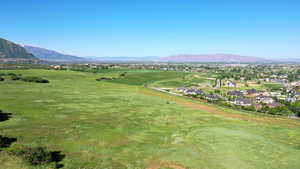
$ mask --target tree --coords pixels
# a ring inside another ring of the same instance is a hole
[[[123,72],[125,73],[122,73],[118,76],[122,77],[125,77],[127,73],[128,72]]]
[[[300,101],[298,101],[294,103],[289,105],[289,109],[298,116],[300,117]]]

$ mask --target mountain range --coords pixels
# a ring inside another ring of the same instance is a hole
[[[232,54],[210,54],[194,55],[180,54],[182,55],[177,55],[165,57],[160,58],[160,61],[167,62],[187,63],[217,63],[215,62],[220,63],[264,63],[269,62],[271,61],[263,58],[250,56],[244,56]]]
[[[41,60],[47,61],[49,62],[53,62],[70,63],[77,63],[84,62],[87,60],[86,58],[70,55],[60,53],[56,51],[43,48],[39,47],[37,47],[29,45],[21,45],[27,52],[32,54]]]
[[[52,50],[34,46],[30,45],[19,45],[4,39],[0,38],[0,61],[16,61],[23,60],[36,61],[36,60],[48,62],[63,63],[300,63],[300,58],[284,59],[267,59],[259,57],[249,56],[244,56],[233,54],[196,54],[192,55],[186,54],[175,55],[164,57],[151,56],[139,57],[122,56],[118,57],[80,57],[72,55],[65,54]]]

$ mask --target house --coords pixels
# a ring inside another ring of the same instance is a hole
[[[239,97],[240,98],[237,98],[231,103],[239,106],[251,106],[252,104],[251,100],[245,98]]]
[[[283,84],[287,83],[287,80],[283,79],[270,79],[271,82],[276,83]]]
[[[201,89],[197,89],[191,88],[192,89],[188,89],[184,91],[184,94],[189,95],[204,95],[204,93]]]
[[[289,102],[293,103],[297,101],[297,98],[295,97],[288,97],[284,100],[287,102]]]
[[[263,91],[259,92],[259,95],[266,96],[270,96],[272,95],[268,92],[266,91]]]
[[[205,94],[204,91],[203,91],[199,89],[197,89],[196,92],[197,95],[204,95]]]
[[[251,97],[254,97],[260,95],[260,92],[255,89],[248,89],[247,91],[246,89],[246,94]]]
[[[296,100],[300,100],[300,92],[295,92],[294,96],[298,99]]]
[[[177,88],[176,91],[179,92],[184,92],[190,88],[183,87],[179,87],[181,88]]]
[[[278,102],[272,102],[274,103],[270,103],[266,105],[270,108],[274,108],[282,106],[282,104]]]
[[[244,95],[242,91],[238,91],[234,90],[236,91],[230,91],[226,94],[229,96],[234,97],[242,97]]]
[[[256,101],[261,103],[270,104],[274,102],[274,99],[272,97],[264,96],[261,95],[256,97]]]
[[[298,82],[292,82],[291,85],[295,87],[298,86],[300,86],[300,81],[296,81]]]
[[[286,75],[280,75],[279,78],[283,79],[287,79],[288,77],[288,75],[284,74]]]
[[[228,81],[225,82],[225,86],[228,87],[236,87],[236,83],[233,82],[228,80]]]
[[[273,97],[280,97],[281,95],[281,93],[279,92],[272,92],[269,94]]]
[[[297,92],[297,90],[293,88],[287,91],[287,92],[293,95],[295,95]]]
[[[59,65],[52,65],[51,67],[54,69],[59,70],[57,69],[61,69],[61,66]]]
[[[217,95],[206,95],[205,98],[206,100],[213,101],[217,101],[221,98]]]

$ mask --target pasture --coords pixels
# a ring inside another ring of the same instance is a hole
[[[96,81],[97,78],[104,76],[118,76],[123,70],[92,73],[69,71],[39,70],[1,70],[0,73],[11,72],[28,76],[37,76],[48,79],[51,83],[27,83],[23,81],[14,81],[5,76],[5,81],[0,82],[0,109],[6,112],[12,113],[11,118],[0,123],[0,134],[18,139],[9,148],[0,150],[0,169],[41,168],[50,168],[46,165],[32,167],[19,158],[9,154],[9,150],[25,145],[46,147],[54,151],[60,151],[66,156],[61,162],[66,169],[164,169],[168,168],[183,169],[300,169],[300,121],[258,114],[250,114],[188,99],[161,93],[145,88],[145,84],[160,82],[170,83],[177,82],[187,76],[187,73],[136,70],[127,72],[125,77],[110,81]],[[188,81],[188,83],[204,82],[201,78],[198,82]]]

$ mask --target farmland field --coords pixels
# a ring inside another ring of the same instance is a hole
[[[9,150],[21,146],[42,146],[54,151],[61,151],[66,157],[60,162],[68,169],[80,168],[91,169],[162,169],[172,168],[177,169],[294,169],[300,169],[300,121],[278,117],[246,113],[188,99],[165,94],[145,88],[144,84],[153,83],[162,83],[166,85],[182,85],[178,81],[187,75],[187,73],[137,70],[127,72],[125,77],[109,81],[95,81],[100,77],[116,77],[124,70],[108,71],[101,73],[89,73],[70,71],[38,70],[9,70],[0,72],[11,72],[28,76],[38,76],[48,79],[51,83],[32,83],[21,81],[12,81],[7,76],[5,81],[0,82],[0,109],[13,114],[10,119],[0,123],[0,134],[18,139],[10,148],[0,151],[0,169],[39,168],[49,168],[49,166],[30,166],[19,158],[10,154]],[[195,81],[190,80],[189,83],[195,83],[206,82],[202,79]]]

